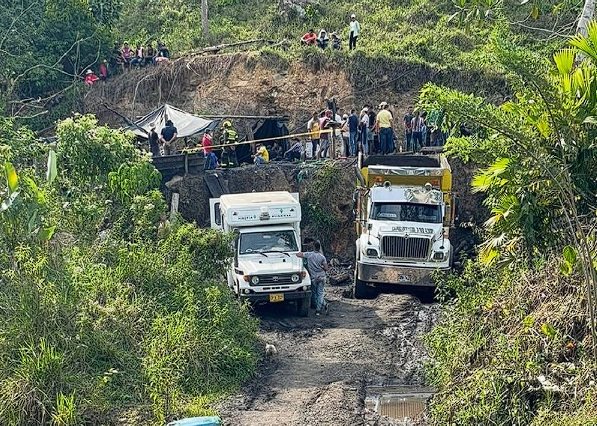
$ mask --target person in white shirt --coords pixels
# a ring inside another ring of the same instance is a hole
[[[357,39],[360,33],[360,23],[356,20],[356,16],[357,15],[353,14],[351,16],[351,20],[349,24],[350,33],[349,42],[349,49],[352,50],[356,48]]]

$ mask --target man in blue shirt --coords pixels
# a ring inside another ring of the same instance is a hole
[[[324,283],[325,285],[326,272],[329,268],[325,257],[321,252],[321,246],[318,240],[314,242],[314,251],[310,252],[298,252],[295,256],[306,259],[307,263],[307,267],[311,279],[312,301],[315,305],[316,315],[320,315],[321,310],[325,309],[326,305],[324,297]]]

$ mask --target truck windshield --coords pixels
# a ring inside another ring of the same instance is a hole
[[[378,202],[373,204],[371,211],[370,218],[376,220],[400,221],[404,221],[428,223],[442,223],[442,211],[440,205],[436,205],[409,203],[388,203]]]
[[[239,246],[239,254],[278,252],[298,251],[296,239],[293,231],[288,230],[286,231],[266,231],[250,233],[243,233],[240,235]]]

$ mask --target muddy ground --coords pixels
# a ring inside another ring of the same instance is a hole
[[[430,303],[429,292],[416,295],[406,293],[383,294],[372,300],[355,300],[349,297],[348,286],[327,286],[326,298],[329,302],[329,316],[315,316],[312,311],[308,319],[295,316],[291,305],[270,305],[257,308],[255,313],[261,319],[260,334],[264,347],[266,343],[275,345],[278,352],[275,356],[266,356],[264,351],[258,375],[243,388],[241,393],[221,403],[218,408],[225,426],[340,426],[377,425],[381,426],[404,425],[404,422],[380,416],[365,406],[369,386],[424,385],[423,365],[427,357],[420,337],[439,319],[439,305]],[[414,425],[425,425],[424,418],[405,424]]]

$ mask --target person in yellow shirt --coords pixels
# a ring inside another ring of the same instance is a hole
[[[381,153],[385,155],[394,152],[393,131],[394,122],[392,114],[389,110],[389,105],[385,102],[380,103],[380,111],[377,115],[374,127],[379,135]]]
[[[319,116],[317,112],[314,112],[311,120],[307,124],[307,130],[310,134],[310,138],[312,143],[312,157],[315,158],[320,138]]]
[[[263,145],[259,147],[255,156],[254,163],[256,164],[260,164],[269,163],[269,154],[267,148]]]

